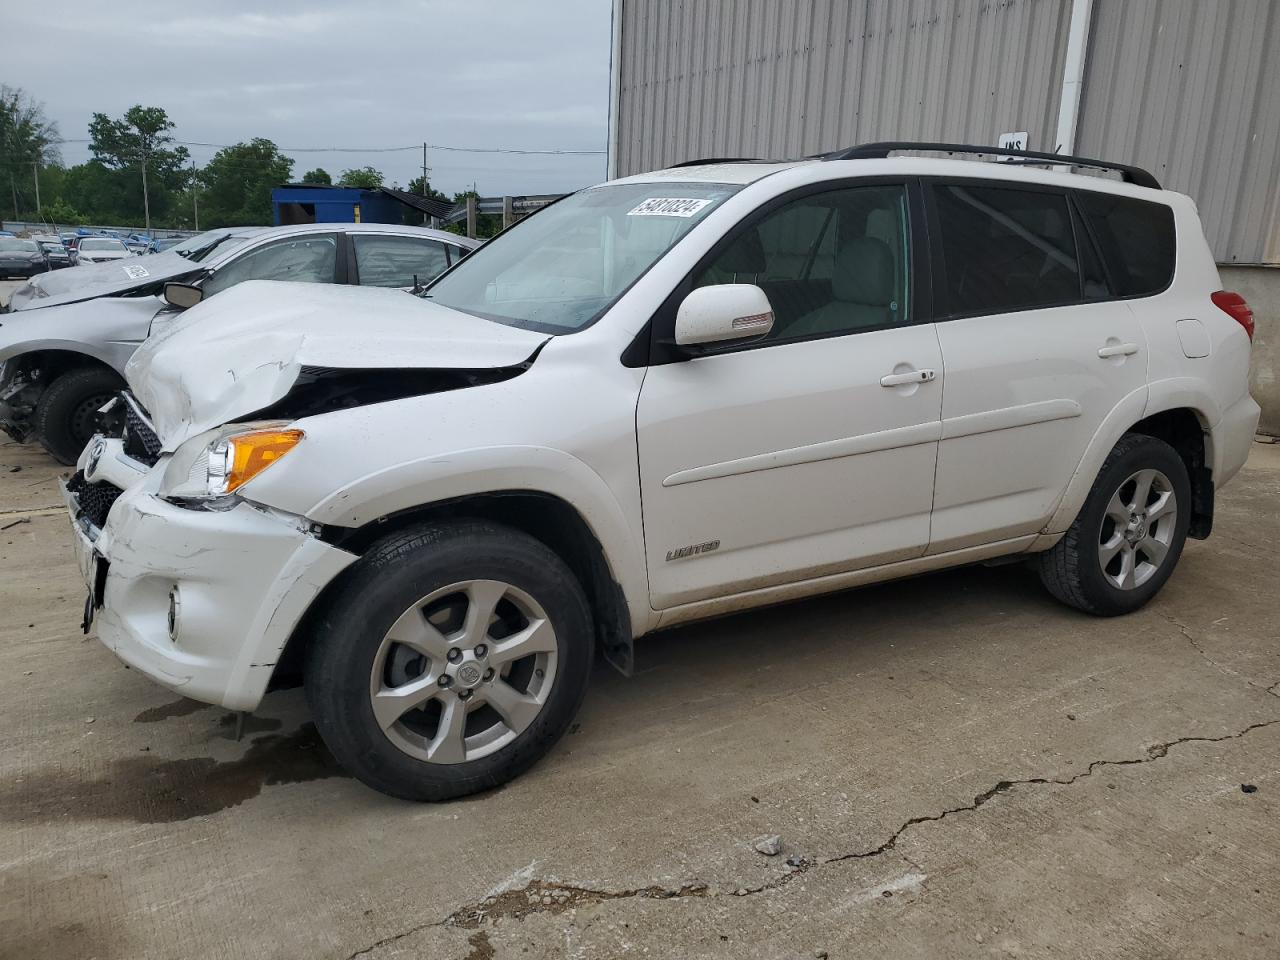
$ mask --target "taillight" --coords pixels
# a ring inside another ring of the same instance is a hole
[[[1210,295],[1213,303],[1229,315],[1243,327],[1249,338],[1252,342],[1255,330],[1254,313],[1243,297],[1238,293],[1221,290]]]

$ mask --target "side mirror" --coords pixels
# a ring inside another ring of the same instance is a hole
[[[174,282],[166,282],[163,288],[163,298],[170,305],[181,309],[185,309],[195,306],[203,300],[204,294],[201,288],[193,285]]]
[[[773,310],[767,296],[761,288],[752,284],[720,284],[695,289],[686,296],[678,310],[675,325],[675,339],[678,346],[695,347],[766,336],[771,330],[774,322]]]

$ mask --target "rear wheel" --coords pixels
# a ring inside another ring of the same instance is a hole
[[[1040,557],[1040,576],[1048,591],[1063,602],[1095,615],[1112,616],[1134,611],[1150,600],[1170,577],[1185,543],[1191,509],[1191,492],[1186,466],[1175,450],[1162,440],[1133,433],[1122,438],[1108,456],[1081,511],[1061,541]]]
[[[520,774],[550,749],[567,728],[585,693],[594,648],[589,608],[581,587],[564,563],[542,543],[514,529],[481,522],[462,521],[416,528],[385,539],[355,565],[320,619],[305,669],[304,683],[320,734],[341,763],[365,783],[384,793],[412,800],[443,800],[494,787]]]
[[[64,373],[53,380],[38,401],[34,418],[35,431],[47,452],[64,465],[73,465],[97,429],[98,411],[125,386],[118,374],[106,368],[80,368]]]

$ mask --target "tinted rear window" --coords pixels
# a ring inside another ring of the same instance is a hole
[[[1106,263],[1114,292],[1117,296],[1145,296],[1160,292],[1171,283],[1174,270],[1176,245],[1173,212],[1167,205],[1120,196],[1081,191],[1077,196]]]
[[[1065,194],[963,184],[937,186],[934,193],[945,268],[945,288],[949,313],[971,315],[1008,312],[1077,302],[1082,299],[1081,279],[1069,206]]]

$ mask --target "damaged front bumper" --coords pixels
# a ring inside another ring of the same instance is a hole
[[[241,501],[230,509],[216,512],[179,507],[157,496],[164,463],[143,473],[111,503],[102,526],[94,522],[82,502],[86,468],[90,479],[101,477],[103,462],[119,464],[129,460],[117,439],[90,443],[72,485],[63,484],[64,497],[71,514],[76,555],[89,592],[85,622],[96,621],[98,638],[127,664],[180,695],[244,712],[257,708],[288,638],[319,592],[357,557],[313,537],[306,520]]]

